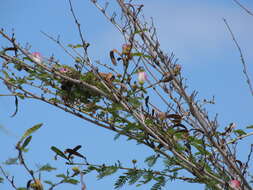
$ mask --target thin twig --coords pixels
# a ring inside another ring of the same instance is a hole
[[[67,54],[72,58],[73,58],[74,61],[75,59],[75,58],[62,44],[59,39],[56,39],[51,36],[45,32],[41,31],[41,33],[51,40],[56,43],[63,49],[66,54]]]
[[[84,181],[84,175],[81,171],[80,174],[80,178],[81,186],[81,190],[86,190],[86,185]]]
[[[228,144],[232,144],[236,142],[237,141],[249,136],[253,135],[253,132],[249,132],[251,133],[248,133],[244,135],[239,136],[232,140],[226,143]]]
[[[76,16],[72,5],[72,1],[70,0],[69,0],[70,10],[77,26],[80,38],[82,42],[82,46],[84,50],[84,57],[87,57],[87,49],[88,45],[85,41],[83,37],[82,30],[81,32],[81,27],[79,26],[81,26]]]
[[[251,158],[253,150],[253,144],[251,144],[250,152],[249,152],[247,161],[246,162],[243,173],[243,175],[246,173],[249,166],[249,162],[251,161]]]
[[[28,165],[27,165],[23,156],[23,154],[22,150],[19,146],[18,144],[16,147],[16,148],[18,151],[18,158],[20,162],[20,164],[24,166],[25,170],[29,173],[35,183],[36,179],[37,178],[35,178],[33,170],[29,169]]]
[[[13,176],[10,180],[10,178],[6,173],[2,167],[0,165],[0,169],[2,173],[6,179],[11,185],[14,189],[18,190],[18,189],[15,184],[14,182],[14,178]]]
[[[246,78],[247,83],[249,87],[252,97],[253,95],[253,90],[251,82],[249,76],[247,72],[247,68],[244,58],[242,51],[239,44],[238,43],[228,23],[226,20],[226,19],[223,18],[223,20],[226,26],[229,31],[234,42],[239,52],[241,60],[241,62],[243,66],[243,72]]]
[[[240,2],[236,0],[232,0],[246,12],[250,15],[253,16],[253,12],[251,11],[240,3]]]

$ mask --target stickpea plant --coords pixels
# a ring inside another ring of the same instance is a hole
[[[138,186],[154,181],[153,190],[162,189],[169,180],[181,180],[191,183],[198,183],[205,184],[206,188],[211,190],[228,189],[238,189],[251,190],[252,176],[249,171],[252,148],[246,161],[239,160],[236,155],[237,150],[235,144],[239,140],[252,134],[236,128],[233,122],[224,129],[218,129],[218,120],[209,116],[205,106],[213,101],[202,101],[198,98],[196,90],[191,92],[187,89],[186,81],[182,73],[182,66],[178,64],[174,54],[169,55],[162,50],[153,25],[149,25],[140,15],[144,6],[121,0],[116,1],[119,7],[121,17],[118,21],[114,16],[110,17],[106,9],[101,7],[97,1],[90,0],[98,9],[119,31],[125,39],[121,50],[113,49],[108,53],[111,61],[110,65],[97,62],[92,62],[88,54],[89,44],[83,37],[79,23],[70,1],[71,12],[75,20],[80,37],[80,44],[72,44],[66,49],[60,41],[46,34],[45,35],[58,44],[74,61],[70,64],[61,64],[54,56],[46,57],[37,52],[32,52],[18,43],[14,34],[10,35],[2,29],[0,35],[9,42],[9,47],[3,47],[0,53],[2,65],[0,78],[16,100],[16,106],[19,99],[36,99],[56,107],[84,120],[116,133],[115,139],[122,135],[148,147],[155,153],[146,159],[148,169],[141,169],[136,166],[137,159],[132,161],[133,167],[129,168],[125,167],[119,162],[109,166],[104,164],[94,164],[87,161],[86,157],[79,152],[81,145],[63,150],[52,145],[51,150],[56,154],[56,158],[65,160],[67,165],[73,166],[71,171],[55,176],[62,179],[56,183],[38,178],[40,172],[56,170],[51,165],[45,165],[40,168],[38,174],[28,167],[23,156],[26,147],[31,141],[31,134],[41,126],[36,125],[27,131],[17,144],[18,155],[17,159],[30,175],[31,179],[26,184],[26,189],[31,188],[41,190],[47,183],[50,190],[63,183],[81,184],[83,190],[87,188],[83,180],[83,175],[96,171],[99,179],[121,170],[125,171],[115,182],[115,190],[127,183]],[[11,183],[14,189],[19,189],[12,178],[0,167],[5,179]],[[163,168],[156,170],[152,169],[158,159],[163,161]],[[81,163],[74,162],[77,157],[81,159]],[[82,165],[85,169],[78,167]]]

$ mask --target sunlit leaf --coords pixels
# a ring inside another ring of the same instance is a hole
[[[43,182],[50,185],[53,185],[53,182],[46,180]]]
[[[56,177],[62,178],[66,179],[64,178],[69,178],[64,174],[57,174]]]
[[[235,130],[233,132],[237,135],[239,136],[247,134],[246,132],[240,129]]]
[[[151,56],[147,55],[144,54],[139,52],[134,52],[136,53],[131,53],[131,56],[143,57],[151,59],[149,58],[153,58]]]
[[[132,56],[143,56],[145,54],[138,52],[134,53],[131,53]]]
[[[72,179],[65,179],[64,182],[67,183],[74,184],[78,184],[80,182],[78,180],[74,179],[70,178]]]
[[[80,44],[78,44],[71,47],[75,48],[80,48],[84,47]]]
[[[48,164],[45,165],[41,167],[40,167],[39,171],[45,171],[49,172],[53,170],[55,170],[57,169]]]
[[[18,158],[16,157],[14,158],[10,158],[4,162],[4,164],[9,165],[17,165],[18,164],[17,160],[18,162]]]
[[[27,190],[27,188],[23,187],[19,187],[21,188],[17,188],[17,190]]]
[[[76,56],[75,61],[76,63],[80,63],[82,61],[81,58],[77,57]]]
[[[137,30],[132,34],[136,34],[148,31],[149,30],[145,28],[142,30]]]
[[[44,123],[40,123],[38,124],[37,124],[27,130],[26,131],[23,136],[22,135],[21,141],[25,139],[25,138],[29,136],[40,128],[43,124]]]

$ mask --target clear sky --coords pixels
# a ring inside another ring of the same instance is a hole
[[[231,0],[178,0],[149,0],[143,1],[139,0],[138,3],[144,3],[144,11],[147,19],[153,17],[163,49],[169,53],[174,52],[179,59],[178,63],[182,65],[184,75],[191,90],[195,89],[199,91],[199,97],[206,98],[216,97],[216,104],[208,107],[212,115],[219,113],[220,128],[222,128],[234,121],[239,129],[253,124],[252,110],[253,100],[243,74],[239,54],[221,18],[226,18],[230,25],[242,49],[250,77],[253,79],[253,45],[252,41],[253,27],[253,18],[248,15]],[[54,154],[49,150],[52,145],[65,149],[79,144],[83,145],[81,152],[85,154],[91,163],[103,163],[112,164],[120,160],[127,166],[131,166],[131,160],[138,159],[137,165],[143,167],[143,160],[153,153],[147,148],[122,138],[116,141],[112,140],[115,134],[97,127],[53,107],[37,101],[31,100],[20,101],[18,114],[13,118],[9,117],[15,111],[14,98],[6,98],[0,97],[0,123],[2,127],[0,131],[0,145],[1,149],[0,162],[16,155],[15,144],[26,129],[38,123],[44,123],[44,125],[33,137],[32,143],[26,157],[32,167],[38,164],[42,165],[47,163],[59,167],[61,171],[65,171],[64,162],[53,160]],[[63,64],[67,64],[70,60],[56,44],[46,38],[40,31],[46,32],[54,36],[60,36],[64,44],[79,43],[78,34],[67,1],[53,0],[28,0],[24,1],[16,0],[0,0],[0,28],[4,28],[8,32],[15,30],[17,41],[24,46],[27,42],[32,45],[32,50],[41,52],[45,56],[55,55]],[[116,30],[88,0],[73,0],[73,4],[85,35],[86,40],[91,44],[89,50],[92,61],[99,60],[105,63],[109,61],[108,52],[112,49],[121,47],[122,38]],[[113,189],[113,184],[117,175],[97,181],[94,174],[85,175],[85,181],[89,190]],[[20,186],[26,185],[23,169],[14,166],[7,169],[15,178]],[[186,188],[203,189],[203,185],[188,184],[181,182],[168,182],[166,190],[175,188],[182,189]],[[64,185],[57,188],[62,190],[73,189],[80,189],[80,186],[72,186]],[[241,2],[253,10],[253,1],[243,0]],[[126,186],[122,190],[129,189],[146,190],[149,186],[144,186],[139,188]],[[7,182],[0,184],[0,189],[12,189]],[[249,151],[242,145],[240,150],[242,157]],[[0,94],[6,93],[6,89],[0,83]],[[44,179],[53,178],[48,173],[43,174]],[[0,46],[5,45],[6,41],[0,40]],[[246,145],[250,143],[251,136],[246,141]],[[114,9],[115,5],[109,8]]]

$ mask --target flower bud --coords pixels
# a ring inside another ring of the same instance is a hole
[[[241,184],[240,181],[239,181],[235,179],[233,181],[232,179],[229,183],[229,186],[234,189],[236,190],[240,189]]]
[[[139,84],[143,85],[147,79],[147,75],[145,71],[142,71],[138,72],[138,80]]]
[[[66,68],[63,67],[59,69],[59,72],[64,74],[70,71],[68,70],[70,69]]]
[[[41,64],[42,62],[42,56],[40,52],[33,52],[32,55],[33,60],[37,63]]]

